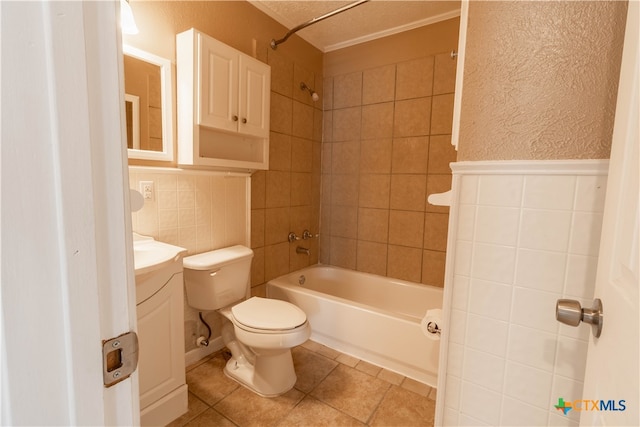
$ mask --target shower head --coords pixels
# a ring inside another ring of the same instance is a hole
[[[319,100],[319,96],[318,95],[314,90],[309,87],[303,82],[300,83],[300,88],[301,90],[305,90],[309,92],[313,101],[315,102]]]

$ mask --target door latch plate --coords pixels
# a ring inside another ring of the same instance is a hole
[[[138,338],[136,332],[129,332],[106,341],[103,344],[102,352],[103,358],[103,379],[105,387],[110,387],[127,378],[136,370],[138,361]]]

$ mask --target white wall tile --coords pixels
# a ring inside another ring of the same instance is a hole
[[[456,243],[455,254],[454,271],[456,275],[462,275],[467,276],[470,274],[471,268],[473,249],[473,245],[471,242],[458,240]]]
[[[574,255],[570,254],[567,260],[567,268],[564,291],[565,294],[578,297],[587,298],[592,297],[594,293],[597,267],[597,257],[589,256]]]
[[[489,205],[505,207],[521,207],[524,176],[518,175],[500,175],[496,176],[490,175],[482,175],[480,179],[478,187],[478,205]]]
[[[589,342],[565,337],[558,340],[557,351],[555,366],[558,372],[564,376],[577,381],[583,381],[586,365],[586,358]],[[590,329],[592,326],[585,324],[577,326],[584,329]]]
[[[542,209],[552,209],[569,210],[573,207],[576,178],[575,176],[550,175],[534,175],[525,177],[523,207],[527,208]]]
[[[489,390],[474,383],[463,381],[461,389],[461,402],[463,402],[462,413],[491,425],[498,425],[500,417],[501,398],[501,394]]]
[[[476,206],[474,205],[464,205],[460,204],[458,212],[458,223],[457,227],[456,238],[460,240],[467,240],[469,241],[473,239],[474,232],[475,228]]]
[[[477,209],[476,220],[475,241],[500,245],[515,246],[517,242],[520,213],[520,209],[489,206],[479,206]]]
[[[466,414],[463,413],[459,415],[459,422],[458,426],[467,426],[471,427],[478,426],[489,426],[490,424],[485,423],[477,419]]]
[[[450,408],[459,409],[460,393],[461,383],[460,378],[452,375],[447,375],[446,380],[446,395],[445,400]]]
[[[513,324],[510,325],[508,348],[507,353],[508,359],[536,368],[544,370],[553,373],[556,351],[557,335],[534,329],[528,328]]]
[[[575,211],[604,212],[604,204],[606,192],[607,180],[608,176],[578,176],[577,181],[575,199]]]
[[[512,247],[475,243],[474,247],[472,271],[472,276],[485,280],[503,283],[512,283],[515,267],[516,249]]]
[[[567,416],[562,415],[560,411],[556,414],[550,414],[548,424],[549,426],[566,427],[575,427],[579,426],[579,422],[570,418],[568,413]],[[569,412],[574,412],[573,410]]]
[[[501,426],[525,426],[529,427],[534,426],[542,426],[546,425],[548,415],[547,411],[537,408],[526,403],[504,395],[503,399],[500,423]]]
[[[449,343],[447,362],[448,360],[447,369],[447,374],[449,374],[458,377],[462,377],[462,370],[464,354],[464,347],[460,344],[453,342]]]
[[[486,353],[469,349],[465,353],[463,368],[463,377],[467,380],[473,382],[496,392],[502,392],[502,388],[504,379],[505,365],[505,359]]]
[[[531,289],[516,287],[514,290],[511,320],[515,324],[536,329],[555,334],[558,329],[558,323],[555,317],[555,311],[557,299],[560,298],[560,294],[539,291]]]
[[[489,353],[504,358],[506,349],[508,336],[508,323],[485,317],[472,314],[468,314],[467,319],[467,329],[465,339],[465,343],[467,347]]]
[[[602,214],[598,213],[580,212],[573,213],[573,220],[569,250],[569,252],[573,254],[597,256],[599,248],[602,225]]]
[[[526,249],[519,249],[516,267],[516,273],[515,284],[525,287],[560,293],[563,289],[565,277],[566,263],[567,256],[566,253],[542,251]]]
[[[467,311],[467,309],[469,290],[469,277],[463,276],[454,276],[452,293],[452,299],[451,306],[454,308]]]
[[[513,362],[508,362],[506,367],[504,387],[504,394],[538,407],[542,409],[548,409],[549,397],[552,387],[553,373],[541,370]]]
[[[565,252],[568,247],[569,238],[571,227],[571,211],[534,210],[528,209],[523,209],[522,216],[519,245],[523,248]]]
[[[566,401],[572,401],[578,399],[582,399],[586,396],[582,396],[584,383],[582,381],[578,381],[567,378],[561,375],[555,375],[554,378],[551,392],[549,405],[550,411],[554,412],[558,414],[558,418],[566,420],[579,421],[579,411],[571,410],[565,415],[554,407],[558,402],[558,398],[562,398]]]
[[[479,176],[471,175],[465,175],[460,177],[461,178],[460,185],[460,194],[459,199],[461,204],[476,204],[478,196],[478,192]]]
[[[509,321],[511,303],[512,287],[508,285],[476,279],[472,279],[470,287],[469,312],[503,321]]]
[[[458,415],[459,413],[457,408],[455,408],[445,407],[443,417],[443,425],[446,426],[456,426],[460,425],[459,422]]]
[[[450,317],[450,329],[449,338],[450,342],[461,344],[464,344],[465,336],[467,314],[466,311],[452,309]]]

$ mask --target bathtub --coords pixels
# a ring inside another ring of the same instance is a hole
[[[435,387],[437,380],[439,341],[428,339],[422,331],[420,323],[427,309],[442,308],[443,290],[439,288],[330,266],[316,265],[270,280],[266,286],[267,297],[289,301],[304,310],[310,322],[312,331],[311,339],[341,352]]]

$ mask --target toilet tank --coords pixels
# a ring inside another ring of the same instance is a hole
[[[240,245],[236,245],[183,258],[184,279],[188,305],[200,311],[216,310],[242,300],[246,297],[250,284],[251,261],[253,256],[252,250]]]

